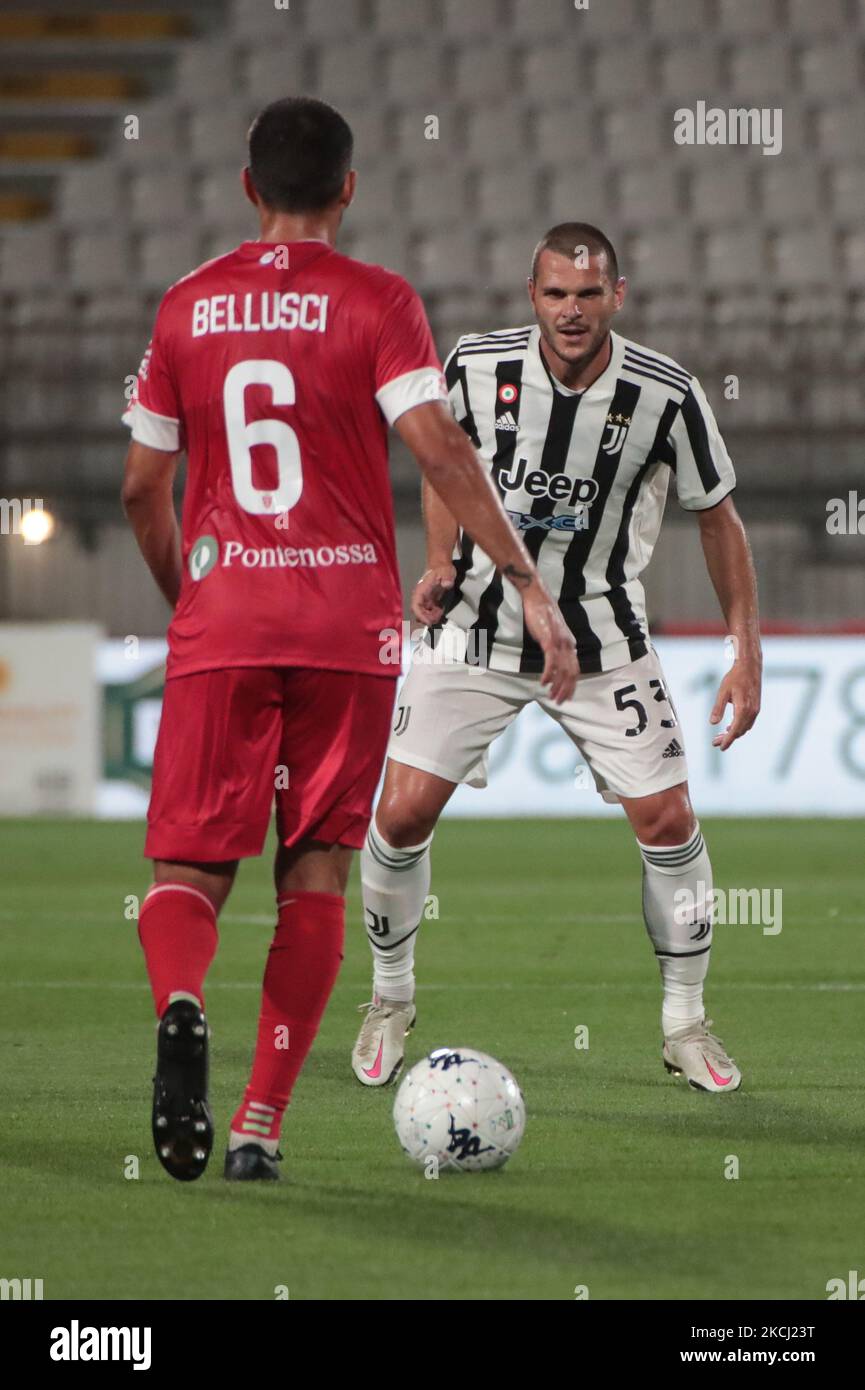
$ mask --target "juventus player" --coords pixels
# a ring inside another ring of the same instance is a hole
[[[437,820],[458,783],[484,787],[489,746],[533,700],[559,723],[583,755],[603,798],[622,803],[642,854],[642,909],[663,980],[663,1060],[667,1069],[704,1092],[736,1091],[742,1076],[704,1016],[703,992],[713,934],[706,902],[713,884],[710,858],[689,798],[683,736],[646,623],[641,573],[649,561],[659,531],[670,475],[675,474],[679,503],[697,516],[707,568],[738,655],[720,686],[710,720],[717,725],[732,703],[733,722],[712,740],[723,751],[751,727],[759,710],[761,666],[755,574],[744,529],[733,504],[734,470],[699,381],[674,361],[610,331],[627,289],[608,238],[587,223],[554,226],[537,246],[528,287],[536,325],[461,338],[446,363],[446,379],[455,416],[484,459],[506,507],[576,640],[581,675],[573,698],[555,706],[538,680],[543,655],[524,621],[518,594],[476,537],[468,536],[433,489],[423,484],[428,566],[413,594],[413,614],[428,626],[404,685],[389,746],[385,782],[361,859],[366,926],[374,958],[374,992],[352,1056],[353,1072],[364,1085],[380,1086],[392,1080],[402,1065],[405,1033],[415,1023],[413,956],[430,879],[430,845]],[[689,916],[678,909],[677,890],[690,888],[696,908]]]
[[[152,1123],[157,1155],[171,1177],[189,1182],[203,1173],[214,1139],[207,1093],[208,1024],[203,1011],[203,983],[217,946],[217,920],[242,858],[261,853],[276,798],[278,841],[275,872],[278,919],[266,966],[257,1045],[249,1084],[231,1122],[224,1176],[232,1180],[275,1179],[282,1116],[316,1033],[342,958],[345,888],[353,849],[362,846],[387,745],[395,675],[382,664],[380,633],[401,616],[386,441],[387,422],[394,425],[452,514],[467,525],[520,593],[526,623],[543,650],[545,687],[553,701],[570,697],[578,674],[573,639],[508,518],[472,446],[452,418],[428,323],[419,298],[403,278],[336,253],[333,241],[355,189],[351,131],[340,115],[326,104],[300,97],[272,104],[252,124],[244,187],[259,216],[261,235],[184,277],[164,295],[127,421],[132,431],[122,497],[142,553],[172,608],[166,688],[156,752],[145,853],[155,861],[155,881],[141,908],[139,930],[159,1020]],[[181,531],[174,514],[172,485],[180,449],[189,455]]]

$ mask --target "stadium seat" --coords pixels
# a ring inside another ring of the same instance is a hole
[[[831,192],[831,204],[836,220],[842,225],[865,223],[865,163],[838,165],[830,170],[829,177]]]
[[[349,212],[352,224],[360,231],[370,228],[385,227],[393,221],[397,183],[394,169],[387,164],[372,165],[358,177],[356,195]]]
[[[859,290],[865,289],[865,231],[859,228],[842,237],[844,275],[845,273],[846,283]]]
[[[481,265],[477,283],[496,293],[515,296],[520,299],[531,269],[532,254],[538,238],[533,231],[518,229],[507,231],[497,231],[489,236],[481,248]],[[525,311],[525,322],[532,318],[530,306]]]
[[[9,378],[12,374],[68,366],[68,350],[63,330],[76,312],[76,304],[72,294],[62,289],[56,279],[46,286],[48,292],[17,295],[6,300],[0,300],[0,359],[3,365],[3,376]]]
[[[134,271],[129,237],[125,233],[114,230],[93,231],[89,230],[71,235],[68,242],[68,272],[70,282],[81,290],[103,291],[112,286],[125,286],[134,280]],[[167,280],[162,288],[167,288]]]
[[[529,107],[509,103],[505,108],[498,106],[482,106],[468,110],[465,122],[465,155],[469,163],[484,166],[493,164],[507,166],[526,159],[531,145],[531,111]]]
[[[357,35],[354,40],[334,42],[321,46],[317,53],[316,76],[311,88],[323,99],[339,107],[347,102],[368,100],[372,81],[370,73],[380,74],[375,80],[380,82],[381,58],[381,47],[376,40],[367,36]]]
[[[697,273],[692,233],[679,221],[651,231],[632,234],[627,241],[627,259],[632,268],[631,273],[636,287],[645,286],[654,289],[662,285],[673,286],[686,283]]]
[[[657,70],[652,73],[652,86],[655,91],[658,86],[658,70],[660,74],[660,88],[669,100],[678,104],[685,101],[689,103],[698,98],[709,99],[713,105],[723,89],[722,82],[721,51],[717,43],[703,41],[687,46],[680,45],[665,47],[661,54]]]
[[[587,9],[576,11],[571,0],[556,0],[557,9],[566,16],[566,33],[575,32],[593,43],[605,43],[621,39],[628,39],[636,33],[646,33],[645,0],[604,0],[604,4],[591,3]],[[519,3],[536,6],[537,0],[515,0]]]
[[[863,144],[863,130],[865,126],[865,103],[860,100],[836,104],[822,108],[815,114],[819,153],[822,158],[834,162],[850,161],[862,158]]]
[[[819,0],[818,4],[810,0],[788,0],[788,26],[790,31],[799,35],[830,34],[841,36],[847,31],[847,15],[844,0]]]
[[[606,104],[613,103],[619,99],[636,98],[656,87],[657,75],[652,53],[645,44],[632,41],[606,45],[599,50],[590,68],[595,94]]]
[[[60,220],[65,227],[81,227],[114,221],[125,217],[126,209],[123,184],[117,165],[100,159],[74,165],[66,170],[59,181],[57,209]]]
[[[718,26],[721,34],[734,39],[749,39],[756,36],[770,36],[782,31],[782,24],[779,9],[779,0],[760,0],[759,4],[743,4],[741,0],[718,0]]]
[[[545,222],[549,225],[560,222],[573,220],[589,222],[607,231],[613,212],[619,210],[614,195],[613,179],[600,176],[590,168],[584,172],[564,165],[549,169],[542,198],[536,201],[545,208]],[[536,239],[546,229],[538,227]],[[513,206],[512,216],[519,210]]]
[[[142,236],[139,249],[140,259],[140,284],[158,292],[164,291],[177,280],[188,274],[202,262],[198,228],[189,227],[176,227],[148,232]]]
[[[251,47],[248,51],[243,69],[245,88],[250,100],[259,108],[272,101],[304,91],[307,87],[310,67],[308,56],[303,46],[296,43],[288,43],[275,47]],[[240,85],[235,74],[234,95],[239,95]]]
[[[791,223],[806,222],[817,217],[826,200],[818,169],[811,160],[788,163],[784,157],[767,159],[759,171],[758,185],[761,195],[764,219],[769,223],[781,225]]]
[[[227,254],[235,249],[244,241],[258,239],[258,228],[252,216],[247,223],[227,221],[209,223],[203,230],[197,254],[197,261],[201,264]]]
[[[479,170],[473,185],[476,218],[487,227],[521,226],[528,225],[538,227],[539,219],[548,220],[549,214],[542,196],[543,176],[530,163],[514,169],[510,174],[498,167]],[[539,227],[538,237],[543,229]]]
[[[39,226],[9,227],[4,229],[0,252],[0,287],[5,291],[35,290],[41,293],[50,293],[61,277],[61,242],[53,225]]]
[[[710,227],[723,223],[747,222],[753,209],[752,176],[751,167],[740,158],[724,158],[724,152],[714,149],[710,152],[712,157],[699,164],[695,162],[691,170],[689,196],[690,217],[696,225]]]
[[[432,292],[463,286],[474,288],[478,281],[486,283],[486,271],[489,259],[476,231],[463,228],[419,237],[415,249],[415,260],[419,281]]]
[[[185,173],[175,165],[158,171],[149,170],[133,174],[129,183],[131,216],[139,227],[148,228],[180,223],[186,219],[192,198],[192,191]]]
[[[531,312],[527,297],[524,291],[517,297],[518,309],[501,308],[502,303],[510,305],[514,302],[512,297],[498,296],[495,310],[489,294],[460,290],[454,292],[444,291],[437,296],[435,302],[436,340],[440,347],[443,360],[454,348],[459,337],[465,334],[487,332],[503,326],[519,326],[526,322]]]
[[[789,93],[794,84],[792,59],[789,39],[772,37],[764,39],[757,38],[734,46],[729,56],[730,94],[732,100],[724,105],[733,105],[745,100],[759,107],[777,104]]]
[[[381,156],[382,150],[390,145],[390,125],[389,114],[381,107],[372,107],[367,103],[353,102],[342,102],[339,108],[352,130],[355,145],[354,162],[357,169],[362,169]]]
[[[222,105],[195,109],[188,114],[186,151],[195,165],[220,167],[231,161],[239,168],[246,162],[246,138],[251,120],[256,111],[255,104],[247,101],[227,101]],[[176,165],[176,159],[172,159],[169,164]]]
[[[273,0],[230,0],[228,16],[231,29],[237,37],[263,43],[285,41],[288,37],[295,38],[302,30],[301,7],[297,0],[291,0],[288,8],[277,8]],[[312,0],[314,9],[316,0]]]
[[[440,0],[443,19],[443,32],[448,39],[480,38],[488,42],[491,36],[506,32],[505,16],[502,5],[502,0],[470,0],[470,4],[463,0]]]
[[[389,97],[392,101],[416,108],[419,102],[428,103],[431,111],[435,112],[443,89],[444,67],[444,56],[442,43],[437,38],[422,45],[411,43],[396,44],[388,52],[385,64],[386,89]]]
[[[183,105],[192,106],[201,103],[211,103],[236,94],[238,82],[237,76],[238,62],[236,49],[222,39],[207,43],[191,44],[180,49],[175,64],[175,89],[178,101]]]
[[[136,289],[127,288],[125,292],[95,290],[87,295],[80,306],[79,313],[82,335],[85,342],[91,342],[90,352],[96,350],[96,340],[107,330],[124,332],[131,338],[134,350],[142,354],[147,333],[151,325],[151,316],[143,312],[142,297]]]
[[[678,175],[672,163],[645,168],[637,166],[622,170],[618,179],[616,205],[626,226],[632,228],[670,222],[681,212],[681,195]]]
[[[408,247],[408,239],[404,228],[392,225],[370,231],[358,232],[352,231],[345,244],[345,254],[369,264],[379,265],[405,276],[410,276],[412,270]]]
[[[790,230],[778,230],[773,239],[774,282],[781,288],[832,284],[838,275],[839,257],[832,231],[820,222],[809,227]]]
[[[466,172],[461,162],[446,162],[423,169],[419,168],[409,175],[405,206],[411,223],[419,228],[431,228],[451,225],[466,221]],[[496,171],[493,180],[495,186],[503,182],[500,172]],[[387,211],[392,214],[392,202]],[[512,203],[508,211],[512,213]]]
[[[707,0],[689,0],[684,4],[679,0],[649,0],[648,11],[651,30],[656,35],[678,39],[691,34],[702,35],[711,30],[712,18]]]
[[[623,165],[638,164],[644,161],[658,159],[663,151],[669,153],[672,137],[665,130],[665,137],[662,141],[660,121],[657,111],[645,105],[622,105],[606,110],[602,121],[605,156],[610,163]]]
[[[207,227],[224,226],[235,221],[244,222],[250,234],[257,223],[255,213],[242,191],[239,160],[230,164],[213,166],[205,170],[197,181],[196,195],[202,221]]]
[[[589,49],[580,43],[578,38],[568,38],[560,42],[550,41],[528,43],[522,57],[523,74],[522,85],[526,99],[545,103],[586,102],[591,88],[591,63]]]
[[[434,101],[427,105],[407,107],[390,111],[385,134],[386,147],[390,154],[412,170],[453,161],[455,149],[460,151],[464,126],[462,108],[450,102]],[[437,129],[428,123],[431,116],[437,122],[438,138],[427,138]]]
[[[427,36],[441,30],[433,0],[415,0],[409,5],[404,0],[372,0],[372,30],[384,40],[390,42],[405,38]]]
[[[767,277],[769,270],[763,229],[737,227],[733,229],[710,230],[705,237],[704,250],[705,282],[718,289],[757,285]]]
[[[573,169],[575,177],[598,176],[599,166],[604,170],[598,158],[598,142],[600,127],[594,108],[583,102],[579,104],[570,101],[565,103],[545,103],[536,108],[532,124],[535,158],[539,164],[555,167],[564,166]]]
[[[322,3],[322,0],[306,0],[301,9],[302,24],[304,32],[316,40],[326,44],[333,40],[335,31],[342,35],[356,33],[367,28],[364,4],[364,0],[339,0],[337,20],[332,3]],[[292,0],[292,9],[297,1]]]
[[[157,100],[143,103],[135,113],[138,119],[138,138],[130,139],[123,134],[114,142],[113,149],[116,156],[126,164],[137,169],[159,168],[177,159],[183,148],[181,137],[182,126],[177,105],[173,98],[162,98]]]
[[[802,48],[799,54],[799,64],[804,92],[808,95],[831,100],[846,95],[855,96],[861,89],[861,53],[858,45],[847,38],[813,42]]]
[[[488,102],[500,102],[504,104],[511,99],[516,87],[517,70],[515,56],[508,47],[495,48],[488,43],[471,41],[460,44],[456,51],[449,83],[453,83],[453,91],[457,99],[476,104]]]

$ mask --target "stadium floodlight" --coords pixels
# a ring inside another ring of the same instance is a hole
[[[28,511],[22,516],[20,524],[20,533],[26,545],[39,545],[50,539],[55,532],[56,524],[53,514],[41,508]]]

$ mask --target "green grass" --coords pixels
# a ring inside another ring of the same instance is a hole
[[[526,1095],[529,1125],[519,1154],[499,1173],[427,1180],[402,1157],[391,1126],[392,1090],[364,1091],[350,1074],[349,1054],[369,987],[368,951],[360,923],[358,878],[352,876],[346,963],[283,1130],[283,1182],[272,1186],[228,1186],[221,1178],[221,1149],[250,1061],[272,900],[267,861],[245,864],[226,912],[207,997],[213,1033],[212,1098],[219,1132],[212,1167],[196,1185],[172,1184],[152,1154],[148,1114],[155,1027],[134,922],[123,917],[126,894],[144,894],[148,881],[140,825],[12,821],[1,826],[5,868],[0,906],[0,1031],[3,1061],[0,1148],[0,1277],[43,1277],[46,1298],[273,1299],[276,1286],[287,1285],[292,1299],[572,1299],[575,1285],[588,1285],[591,1298],[824,1299],[826,1280],[864,1266],[862,991],[861,825],[851,822],[704,822],[718,885],[783,888],[783,932],[773,938],[754,926],[718,927],[707,999],[711,1017],[745,1073],[744,1089],[732,1097],[702,1096],[666,1076],[660,1062],[658,977],[639,914],[639,860],[624,822],[448,822],[441,826],[433,850],[433,885],[441,919],[423,924],[419,949],[419,1019],[408,1058],[441,1044],[473,1046],[494,1053],[514,1071]],[[572,1045],[578,1023],[591,1030],[587,1052]],[[739,1180],[723,1177],[728,1154],[739,1157]],[[123,1177],[129,1155],[141,1160],[138,1180]]]

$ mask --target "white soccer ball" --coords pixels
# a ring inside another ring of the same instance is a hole
[[[471,1048],[439,1048],[410,1069],[400,1084],[394,1104],[394,1124],[403,1151],[417,1166],[436,1171],[446,1167],[465,1172],[499,1168],[517,1150],[525,1128],[525,1104],[519,1087],[511,1072],[491,1056]]]

